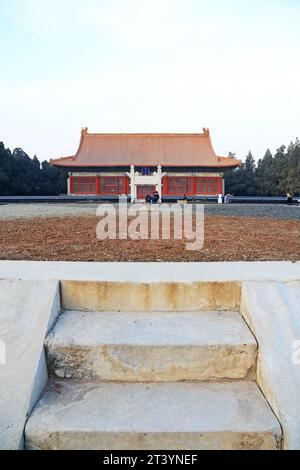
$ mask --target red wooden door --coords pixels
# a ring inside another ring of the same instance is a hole
[[[155,190],[156,190],[156,186],[154,185],[137,185],[137,199],[145,199],[145,196],[148,194],[152,195]]]

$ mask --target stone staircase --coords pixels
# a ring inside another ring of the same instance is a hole
[[[28,421],[25,432],[27,449],[94,449],[101,450],[154,449],[187,450],[216,449],[280,449],[282,436],[280,425],[255,381],[256,371],[257,343],[241,315],[233,311],[115,312],[90,312],[66,310],[60,315],[55,326],[46,339],[45,348],[50,378],[47,388]]]

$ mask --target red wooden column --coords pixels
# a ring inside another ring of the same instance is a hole
[[[169,193],[169,178],[168,176],[164,176],[162,181],[163,187],[163,189],[162,194],[164,195],[168,195]]]
[[[190,179],[190,195],[193,196],[196,194],[196,181],[194,176],[191,176]]]
[[[95,190],[96,194],[100,194],[100,176],[97,176],[95,179]]]
[[[127,196],[128,192],[128,187],[127,180],[127,176],[123,176],[121,177],[122,179],[122,189],[121,194],[126,194]]]
[[[70,194],[73,194],[74,192],[74,177],[72,176],[68,177],[70,178]]]
[[[223,179],[224,178],[220,177],[217,179],[219,180],[218,183],[218,190],[219,194],[223,194]]]

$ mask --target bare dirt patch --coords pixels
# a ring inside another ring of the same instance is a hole
[[[99,241],[96,236],[96,227],[98,219],[94,217],[39,218],[16,220],[0,220],[0,260],[39,260],[62,261],[235,261],[300,260],[300,221],[251,218],[211,216],[205,216],[205,241],[204,248],[199,251],[186,251],[184,241],[162,240],[153,241],[149,240],[109,240]]]

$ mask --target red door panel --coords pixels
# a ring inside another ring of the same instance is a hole
[[[145,199],[145,196],[148,194],[152,195],[155,190],[156,190],[156,186],[154,185],[137,185],[137,199]]]

